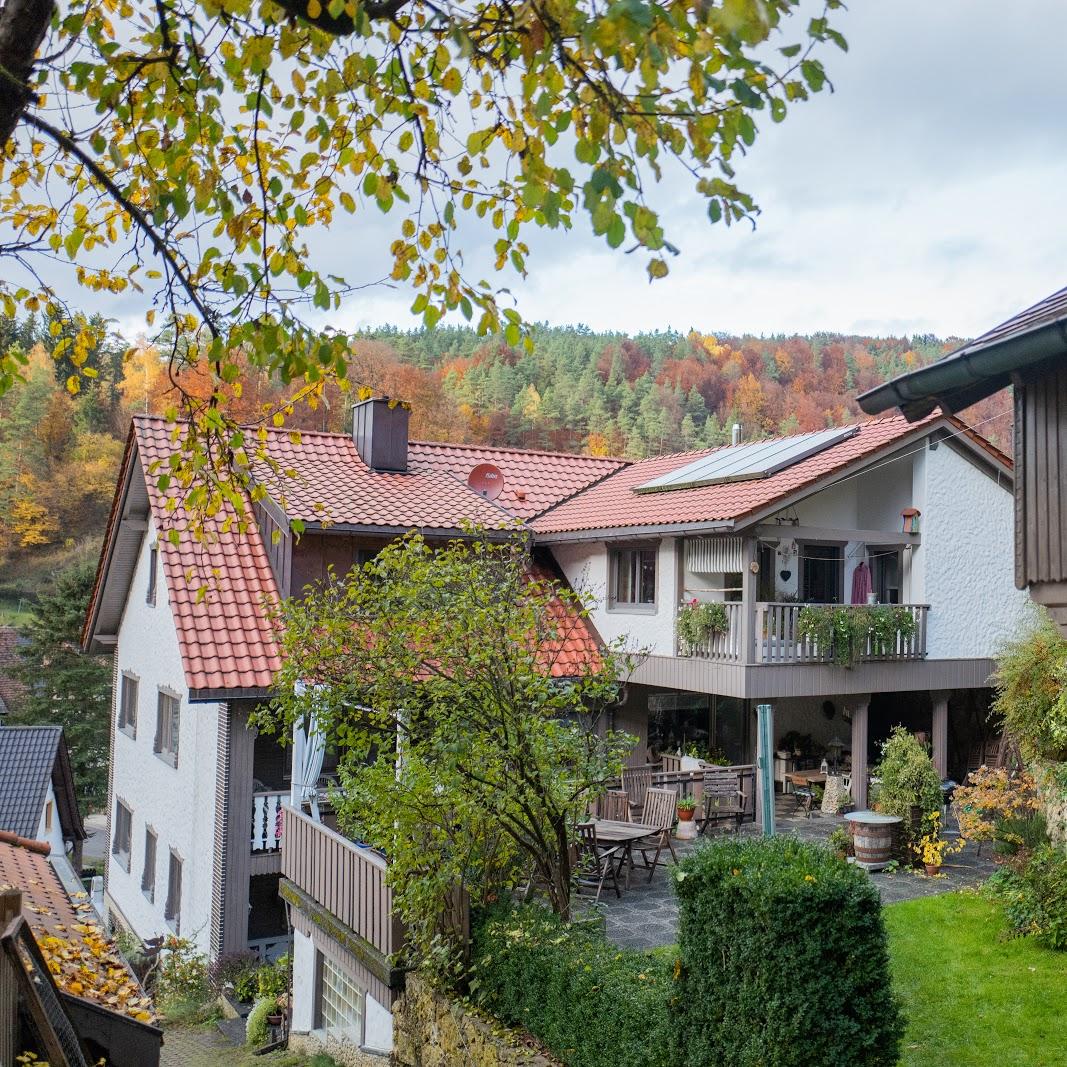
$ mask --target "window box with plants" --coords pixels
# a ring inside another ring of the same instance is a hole
[[[916,628],[914,615],[908,608],[896,605],[805,605],[797,615],[796,634],[798,639],[812,641],[820,653],[836,665],[851,668],[865,656],[882,657],[893,655],[898,648],[898,640],[907,641],[914,636]]]
[[[727,632],[729,628],[728,612],[725,604],[720,602],[701,602],[695,598],[684,602],[680,607],[677,618],[677,632],[680,644],[680,655],[693,655],[710,640]]]

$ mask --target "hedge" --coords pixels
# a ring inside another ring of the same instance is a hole
[[[813,1064],[846,1064],[868,1067],[896,1065],[904,1020],[891,990],[887,941],[877,892],[865,873],[844,863],[823,847],[780,836],[769,840],[726,840],[695,852],[673,872],[678,903],[680,967],[670,1019],[672,1062],[680,1067],[809,1067]]]
[[[673,994],[673,959],[669,953],[654,954],[617,948],[606,941],[598,925],[588,922],[568,924],[538,905],[496,908],[477,919],[473,933],[471,996],[481,1008],[508,1025],[522,1027],[538,1038],[552,1054],[571,1067],[664,1067],[668,1062],[668,998]]]

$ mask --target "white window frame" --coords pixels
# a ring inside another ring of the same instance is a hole
[[[115,799],[115,825],[113,831],[112,854],[123,869],[129,874],[131,867],[133,818],[133,809],[120,798]],[[123,827],[123,820],[120,813],[124,813],[126,817],[125,833],[121,834]]]
[[[145,841],[144,858],[141,885],[142,892],[150,902],[155,903],[156,872],[158,865],[158,834],[151,826],[145,825]],[[151,850],[149,846],[149,840],[151,840]]]
[[[169,849],[169,856],[166,900],[164,906],[164,918],[177,935],[180,931],[181,911],[184,867],[182,857],[173,849]],[[178,872],[175,880],[175,868]]]
[[[159,561],[158,543],[152,543],[149,547],[148,574],[148,582],[145,600],[148,605],[155,607],[157,600]]]
[[[136,739],[139,698],[139,677],[131,672],[123,671],[121,675],[119,698],[118,727],[120,731],[132,738]],[[132,699],[127,703],[127,693],[132,691]]]
[[[157,708],[156,731],[153,749],[156,755],[173,768],[178,766],[181,710],[181,698],[171,690],[160,687],[157,691]],[[167,702],[167,713],[164,717],[164,702]]]

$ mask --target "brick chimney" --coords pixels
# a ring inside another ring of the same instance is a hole
[[[373,398],[353,405],[353,437],[360,456],[371,470],[386,472],[406,472],[408,468],[408,427],[410,410],[397,401],[391,407],[389,398]]]

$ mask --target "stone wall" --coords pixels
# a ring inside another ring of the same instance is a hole
[[[538,1067],[558,1067],[556,1061],[532,1050],[524,1044],[520,1036],[499,1024],[478,1015],[468,1006],[433,991],[423,980],[409,975],[404,995],[394,1006],[394,1062],[405,1067]]]
[[[1067,790],[1061,783],[1067,780],[1067,764],[1038,764],[1034,769],[1042,807],[1046,820],[1050,837],[1054,843],[1067,851]]]
[[[309,1058],[318,1053],[325,1053],[342,1067],[387,1067],[390,1061],[389,1054],[372,1052],[362,1049],[356,1045],[330,1038],[326,1039],[314,1033],[289,1033],[288,1050]]]

